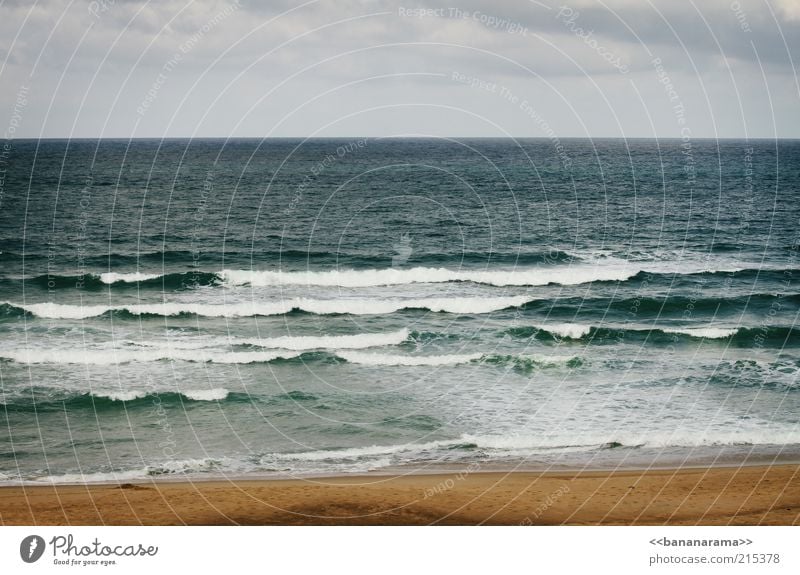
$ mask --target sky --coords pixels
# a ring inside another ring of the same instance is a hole
[[[40,1],[4,0],[0,1],[0,129],[6,138],[320,137],[391,136],[469,137],[800,138],[800,0],[575,0],[567,3],[529,0],[448,0],[444,3],[377,0],[258,1],[254,0],[44,0]]]

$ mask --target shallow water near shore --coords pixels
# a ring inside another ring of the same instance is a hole
[[[796,460],[800,438],[800,365],[798,219],[800,141],[694,141],[688,154],[680,141],[568,140],[569,169],[545,140],[389,140],[324,140],[14,141],[0,219],[0,482],[61,482],[220,477],[280,477],[461,469],[474,464],[483,469],[629,468]]]

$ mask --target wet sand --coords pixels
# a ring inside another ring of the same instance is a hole
[[[459,473],[427,475],[383,476],[372,475],[296,480],[222,480],[191,482],[150,482],[116,485],[110,484],[0,487],[0,524],[11,525],[345,525],[477,525],[570,525],[800,525],[800,465],[785,465],[722,467],[646,471],[470,472],[469,467]]]

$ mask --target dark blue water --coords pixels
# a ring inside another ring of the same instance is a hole
[[[106,478],[185,473],[335,473],[461,462],[554,464],[628,459],[646,451],[652,457],[725,448],[795,453],[800,440],[799,218],[800,214],[800,141],[565,140],[557,150],[549,140],[287,140],[13,141],[0,189],[0,480]]]

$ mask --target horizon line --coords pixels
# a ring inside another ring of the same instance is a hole
[[[553,141],[552,137],[544,136],[389,136],[341,135],[343,136],[139,136],[135,137],[113,136],[82,136],[78,137],[60,136],[24,137],[0,138],[1,142],[26,141],[74,141],[78,140],[93,141],[113,140],[131,141],[204,140],[362,140],[520,140],[536,140]],[[681,136],[558,136],[557,140],[619,140],[623,141],[638,140],[658,141],[671,140],[684,140]],[[694,136],[686,139],[688,141],[704,140],[709,141],[791,141],[800,140],[800,136],[763,137],[731,136],[722,137],[706,136]]]

